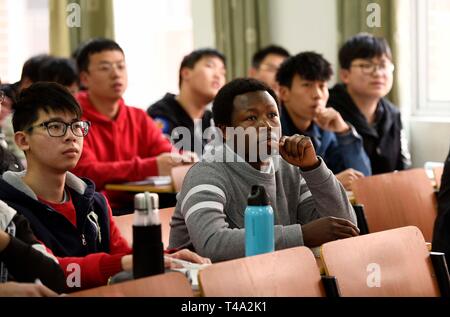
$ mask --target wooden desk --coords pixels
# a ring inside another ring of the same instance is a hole
[[[146,191],[154,193],[175,193],[175,192],[172,185],[162,185],[158,186],[150,185],[140,185],[118,184],[107,184],[105,187],[106,190],[126,191],[129,192],[144,192]]]
[[[80,297],[193,297],[193,293],[189,282],[183,274],[178,272],[171,272],[144,278],[130,281],[81,291],[70,294],[69,296]]]

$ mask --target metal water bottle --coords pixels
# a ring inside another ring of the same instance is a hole
[[[248,200],[248,205],[245,211],[245,255],[250,256],[274,251],[274,217],[273,210],[270,204],[269,198],[263,186],[253,185]]]
[[[159,207],[158,194],[140,193],[135,195],[134,203],[135,207],[133,230],[133,275],[135,279],[148,276],[164,273],[164,261],[163,246],[161,232],[161,225],[159,217]]]

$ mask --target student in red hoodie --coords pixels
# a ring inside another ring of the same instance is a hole
[[[103,190],[106,184],[142,180],[149,176],[164,175],[170,175],[171,168],[191,160],[196,156],[189,152],[182,154],[173,149],[171,143],[166,139],[150,117],[142,110],[126,105],[122,97],[127,87],[127,71],[124,53],[121,47],[112,40],[99,38],[90,41],[83,45],[77,56],[77,61],[81,82],[87,90],[79,93],[77,98],[83,110],[83,119],[91,121],[92,125],[89,135],[85,138],[84,149],[79,162],[73,173],[77,175],[91,178],[95,183],[98,190]],[[122,193],[106,192],[113,208],[121,208],[131,203],[131,197],[125,197]]]
[[[83,149],[83,139],[88,135],[90,123],[81,119],[81,110],[75,99],[66,88],[57,83],[35,83],[21,93],[13,119],[16,143],[25,153],[27,161],[27,170],[23,172],[5,172],[0,180],[0,199],[28,220],[37,239],[53,252],[67,277],[68,287],[87,288],[104,285],[110,277],[124,270],[132,271],[132,256],[130,247],[120,233],[113,220],[110,206],[104,196],[96,191],[92,180],[79,178],[68,171],[76,165]],[[187,250],[181,250],[171,256],[195,262],[204,263],[210,262]]]

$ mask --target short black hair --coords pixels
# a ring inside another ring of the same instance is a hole
[[[69,92],[67,88],[59,84],[50,82],[37,82],[22,91],[19,95],[12,121],[14,130],[16,132],[25,130],[34,124],[38,119],[38,114],[41,109],[46,113],[57,112],[70,113],[76,115],[77,118],[81,118],[82,111],[78,103],[71,93]]]
[[[252,66],[256,69],[258,69],[265,58],[270,54],[282,56],[287,58],[290,57],[290,53],[284,48],[280,46],[274,45],[269,45],[259,50],[253,55],[252,60]]]
[[[5,96],[11,99],[12,104],[12,108],[14,108],[15,104],[17,101],[17,91],[15,86],[13,85],[15,84],[0,84],[0,90],[4,92]]]
[[[376,37],[370,34],[366,33],[360,33],[348,39],[339,50],[339,61],[341,69],[349,69],[353,60],[361,58],[362,59],[370,59],[376,57],[380,57],[386,55],[392,61],[392,55],[391,50],[388,43],[385,38],[380,37]]]
[[[218,92],[213,102],[212,110],[213,114],[213,118],[216,126],[224,125],[225,126],[231,126],[231,120],[234,107],[234,100],[236,96],[250,92],[261,91],[267,91],[274,99],[280,111],[277,97],[274,91],[267,85],[261,81],[250,78],[237,78],[224,85]]]
[[[280,67],[277,73],[276,78],[280,86],[291,87],[294,76],[299,75],[303,80],[318,81],[328,81],[333,74],[333,71],[330,63],[320,54],[313,52],[302,52],[285,60]]]
[[[21,80],[19,81],[22,81],[27,78],[28,79],[33,83],[38,81],[39,79],[39,73],[41,65],[48,60],[52,58],[53,57],[47,54],[40,54],[38,55],[33,56],[26,61],[23,66],[21,76]]]
[[[202,59],[204,57],[216,57],[220,59],[223,63],[226,68],[226,58],[222,53],[215,49],[211,48],[201,48],[203,49],[198,49],[193,51],[184,57],[181,63],[179,70],[179,87],[181,87],[182,79],[181,73],[182,69],[186,67],[192,69],[195,67],[196,63]]]
[[[69,86],[75,83],[78,83],[78,74],[76,64],[73,59],[65,58],[59,58],[55,57],[44,62],[40,68],[39,77],[39,81],[56,82],[60,84],[65,86]]]
[[[76,56],[77,64],[79,72],[86,71],[87,73],[89,64],[89,59],[92,54],[100,53],[104,51],[120,51],[123,55],[124,53],[122,49],[114,40],[103,38],[94,38],[84,43],[80,44],[80,48],[76,50]]]

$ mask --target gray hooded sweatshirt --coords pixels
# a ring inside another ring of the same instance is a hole
[[[202,256],[208,257],[214,262],[244,257],[245,253],[244,211],[247,206],[247,198],[253,184],[264,186],[269,196],[274,213],[275,250],[304,245],[301,225],[322,217],[331,216],[347,219],[356,225],[356,216],[343,187],[319,156],[320,165],[313,170],[303,171],[299,168],[290,164],[279,156],[273,158],[276,167],[267,172],[258,171],[239,157],[227,146],[216,147],[214,155],[207,152],[204,157],[205,161],[195,164],[186,175],[181,191],[177,197],[177,204],[171,223],[169,248],[182,248],[187,247],[193,249]],[[225,156],[234,158],[234,162],[218,162],[212,160]]]

